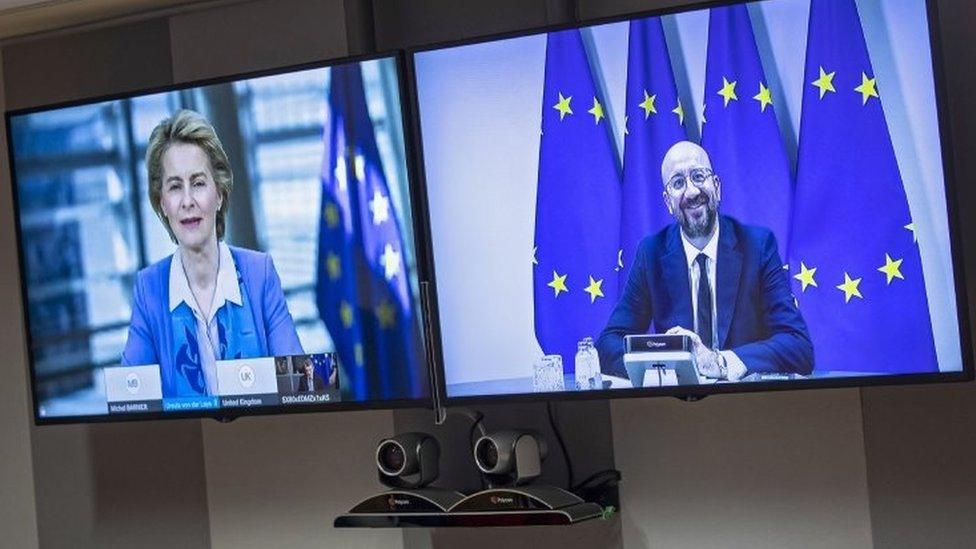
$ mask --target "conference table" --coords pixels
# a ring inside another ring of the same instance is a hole
[[[516,394],[534,394],[532,376],[525,376],[492,380],[452,383],[447,384],[447,393],[449,397],[459,397]],[[842,371],[818,371],[809,376],[794,374],[752,374],[742,379],[739,383],[746,382],[791,381],[807,379],[818,379],[878,375],[877,373]],[[648,368],[642,388],[679,386],[674,370]],[[608,390],[633,388],[632,382],[625,378],[602,374],[603,389]],[[578,392],[573,374],[564,375],[564,392]],[[730,382],[706,378],[698,375],[698,386],[716,384],[725,384]],[[685,385],[691,388],[695,385]]]

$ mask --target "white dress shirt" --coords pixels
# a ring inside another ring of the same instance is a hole
[[[701,275],[699,267],[696,260],[699,254],[705,254],[706,260],[707,278],[709,285],[712,302],[712,339],[715,349],[719,346],[717,315],[717,301],[716,280],[720,224],[716,222],[715,230],[706,245],[700,250],[692,244],[682,231],[680,233],[688,267],[688,271],[691,290],[692,314],[694,324],[693,331],[698,334],[698,292]],[[720,350],[720,354],[725,358],[729,372],[743,372],[747,370],[744,364],[732,350]]]
[[[216,352],[219,347],[219,338],[216,317],[217,313],[228,301],[242,306],[242,299],[236,273],[236,265],[228,247],[224,242],[218,243],[219,265],[216,280],[216,286],[208,315],[204,317],[190,288],[179,249],[173,255],[169,276],[169,312],[173,311],[182,303],[186,303],[192,311],[197,323],[197,335],[201,366],[204,374],[208,396],[217,394]]]

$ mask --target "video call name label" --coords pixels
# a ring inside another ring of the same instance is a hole
[[[108,402],[108,410],[110,414],[146,413],[158,412],[163,410],[162,402],[157,400],[149,401]]]
[[[250,395],[244,396],[222,397],[220,401],[221,407],[241,407],[245,408],[263,406],[273,406],[278,404],[278,399],[277,395],[269,394],[263,395]]]
[[[294,404],[312,404],[319,403],[336,402],[340,400],[338,394],[326,393],[321,393],[319,394],[309,394],[285,395],[281,397],[281,402],[283,405]]]

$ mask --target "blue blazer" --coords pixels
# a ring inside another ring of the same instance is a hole
[[[123,365],[160,365],[165,397],[166,391],[176,367],[172,354],[173,342],[172,324],[169,308],[169,277],[172,255],[138,272],[133,294],[132,315],[127,340],[121,361]],[[255,337],[260,357],[304,354],[281,288],[281,283],[270,256],[265,253],[233,247],[229,247],[237,269],[242,295],[246,292],[255,329],[255,334],[235,334],[246,338]],[[237,307],[234,303],[227,302],[224,307]]]
[[[774,236],[769,229],[741,224],[731,217],[719,216],[720,228],[716,271],[717,345],[720,350],[733,350],[747,367],[749,373],[773,372],[811,374],[814,364],[813,348],[806,325],[795,303]],[[694,321],[688,268],[678,225],[674,223],[657,233],[642,240],[621,296],[597,342],[603,370],[612,375],[627,377],[623,363],[624,335],[646,333],[651,326],[654,333],[661,333],[677,325],[693,331]]]

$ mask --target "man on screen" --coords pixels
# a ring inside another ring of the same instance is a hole
[[[324,391],[327,387],[325,380],[316,372],[312,357],[308,356],[294,357],[296,372],[302,374],[298,381],[297,392],[317,392]]]
[[[612,375],[626,377],[623,361],[625,335],[646,333],[653,323],[654,333],[685,334],[692,338],[699,374],[709,378],[737,381],[749,374],[769,372],[809,374],[813,368],[813,350],[807,327],[795,304],[772,231],[764,228],[745,225],[732,218],[718,214],[722,185],[704,148],[684,140],[671,147],[662,162],[663,198],[676,223],[642,240],[621,296],[597,342],[603,369]]]

